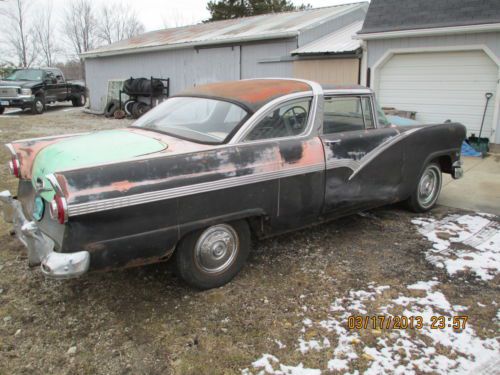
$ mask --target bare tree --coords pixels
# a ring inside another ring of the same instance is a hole
[[[74,51],[77,55],[90,50],[94,48],[97,36],[97,17],[96,12],[90,0],[73,0],[67,3],[64,15],[63,30]]]
[[[30,26],[31,18],[29,17],[30,9],[32,2],[29,0],[14,0],[0,10],[0,15],[8,22],[2,23],[4,26],[4,34],[7,36],[5,42],[19,60],[19,65],[23,67],[29,67],[36,59],[37,55],[37,51],[34,34],[34,29]]]
[[[55,43],[54,36],[54,26],[52,23],[53,5],[52,0],[48,0],[47,4],[43,8],[40,13],[38,20],[35,26],[35,38],[41,53],[43,61],[46,66],[52,66],[55,62],[55,55],[59,50]]]
[[[102,6],[99,19],[98,34],[99,40],[104,43],[109,44],[138,35],[144,32],[145,28],[143,24],[139,20],[136,11],[120,2],[121,3],[107,3]]]

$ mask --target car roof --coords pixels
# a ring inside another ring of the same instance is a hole
[[[180,94],[175,96],[194,96],[209,97],[236,102],[245,107],[252,112],[254,112],[274,99],[283,96],[294,93],[311,91],[312,87],[307,82],[293,79],[250,79],[248,80],[230,81],[200,85],[184,91]]]

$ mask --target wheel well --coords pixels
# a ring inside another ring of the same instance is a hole
[[[436,162],[439,165],[442,172],[451,174],[452,172],[452,160],[450,156],[448,155],[442,155],[432,160],[432,162]]]

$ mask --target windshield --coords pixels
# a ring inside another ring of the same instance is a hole
[[[15,71],[10,75],[5,78],[5,80],[16,81],[42,81],[43,71],[38,69],[24,69],[22,70],[17,70]]]
[[[157,131],[181,138],[203,143],[212,143],[216,144],[223,143],[242,121],[246,118],[248,113],[238,105],[224,101],[205,98],[189,97],[175,97],[167,100],[150,111],[135,122],[132,126]]]

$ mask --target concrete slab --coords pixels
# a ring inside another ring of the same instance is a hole
[[[484,212],[500,215],[500,154],[490,154],[487,158],[464,157],[464,177],[459,180],[453,180],[449,174],[443,174],[443,186],[438,203],[445,206]]]

